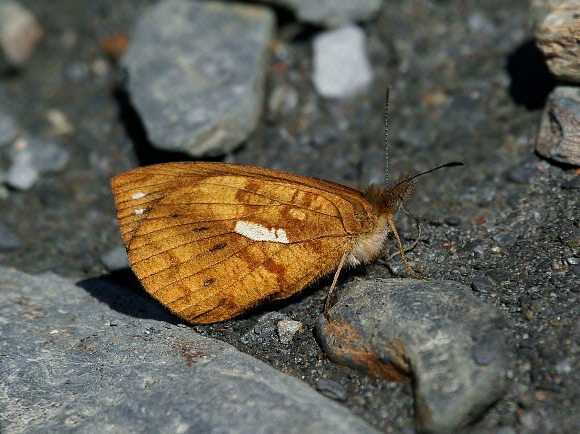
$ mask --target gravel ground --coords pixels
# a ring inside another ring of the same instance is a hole
[[[405,1],[386,5],[377,19],[363,26],[376,80],[363,95],[342,101],[323,100],[315,94],[308,76],[311,69],[311,38],[319,29],[296,24],[286,12],[278,12],[278,34],[287,51],[284,70],[273,59],[266,89],[285,83],[296,90],[300,99],[296,112],[267,114],[249,140],[229,156],[227,160],[321,177],[361,188],[384,174],[383,111],[385,86],[391,85],[389,159],[391,180],[450,161],[463,160],[467,168],[443,170],[421,178],[406,207],[422,224],[425,233],[408,257],[416,270],[433,279],[451,279],[473,287],[477,296],[506,313],[512,325],[511,345],[514,363],[507,392],[471,432],[547,432],[572,433],[580,431],[578,408],[580,386],[579,297],[580,292],[578,183],[572,180],[576,169],[554,164],[538,157],[533,150],[542,108],[552,83],[533,44],[527,22],[527,2],[463,2],[460,7],[448,2]],[[12,112],[24,132],[48,138],[52,127],[45,114],[53,108],[64,112],[75,131],[52,138],[71,154],[64,171],[43,174],[37,185],[25,191],[5,190],[0,221],[14,241],[0,249],[0,263],[31,273],[50,270],[75,280],[100,277],[139,287],[129,272],[108,273],[100,257],[121,244],[109,182],[112,176],[143,164],[184,159],[180,156],[152,150],[143,140],[143,131],[118,87],[119,76],[102,51],[99,43],[108,35],[129,31],[138,13],[151,2],[78,1],[44,2],[22,0],[44,27],[47,35],[23,70],[4,73],[0,78],[2,104]],[[332,379],[347,390],[344,405],[383,432],[408,432],[413,429],[411,384],[382,382],[328,362],[312,335],[312,326],[321,310],[330,281],[324,280],[296,297],[267,307],[243,318],[211,326],[193,327],[197,332],[223,340],[281,370],[314,385],[321,376]],[[288,347],[271,336],[247,338],[260,316],[274,309],[306,325]],[[405,269],[395,258],[389,270],[384,261],[340,275],[342,283],[352,279],[405,275]],[[414,224],[402,215],[399,222],[405,244],[414,238]],[[9,166],[6,157],[0,157],[3,171]]]

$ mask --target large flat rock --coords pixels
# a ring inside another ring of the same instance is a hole
[[[201,336],[188,327],[174,323],[174,318],[140,294],[110,284],[100,279],[87,280],[77,284],[52,274],[33,276],[0,266],[0,397],[0,427],[3,432],[182,432],[210,433],[243,432],[338,433],[369,433],[375,431],[338,404],[323,396],[301,381],[280,372],[222,342]]]

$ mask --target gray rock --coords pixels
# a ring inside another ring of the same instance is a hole
[[[507,324],[500,312],[486,305],[474,296],[468,288],[453,281],[427,281],[404,279],[392,279],[362,282],[351,285],[330,312],[331,323],[322,317],[316,329],[325,351],[335,360],[386,378],[400,380],[406,375],[414,378],[415,407],[417,428],[421,431],[435,433],[452,432],[475,421],[489,406],[502,396],[505,386],[505,378],[509,365],[505,329]]]
[[[114,271],[130,267],[130,264],[128,260],[126,250],[124,246],[117,246],[104,254],[101,258],[101,262],[105,265],[106,269],[110,271]]]
[[[76,432],[202,432],[206,433],[253,432],[327,433],[332,432],[377,432],[335,402],[321,395],[301,381],[280,372],[220,341],[203,337],[187,327],[174,323],[175,318],[138,293],[112,285],[98,279],[86,280],[76,284],[52,274],[33,276],[0,266],[0,349],[2,356],[0,367],[0,410],[3,432],[60,432],[64,429]]]
[[[360,28],[351,25],[319,34],[314,41],[314,62],[313,81],[318,93],[323,96],[333,98],[344,98],[352,96],[364,90],[370,85],[372,78],[372,70],[365,51],[365,34]]]
[[[12,163],[6,176],[6,183],[15,188],[22,190],[26,190],[36,183],[42,172],[58,172],[64,168],[69,159],[69,152],[54,141],[36,137],[25,134],[17,139],[13,144],[9,152]]]
[[[47,172],[58,172],[64,169],[70,157],[69,152],[54,140],[42,138],[25,134],[15,142],[16,158],[23,158],[28,159],[37,170],[42,173]]]
[[[130,48],[121,61],[128,71],[128,89],[131,100],[142,119],[150,141],[161,149],[185,152],[195,156],[217,155],[230,151],[242,142],[254,128],[261,113],[267,49],[272,36],[274,16],[264,7],[213,2],[194,2],[179,0],[161,1],[144,12],[132,33]]]
[[[7,172],[4,181],[7,184],[12,187],[19,190],[28,190],[37,182],[40,177],[39,171],[28,161],[24,159],[17,159],[10,167]]]
[[[543,113],[539,132],[536,147],[537,152],[543,156],[559,162],[573,165],[580,166],[580,90],[578,87],[566,86],[559,86],[551,93]]]
[[[267,0],[268,3],[280,5],[292,10],[300,21],[329,26],[338,26],[357,21],[365,21],[374,17],[378,12],[381,6],[381,0],[359,0],[355,1],[347,0],[319,0],[315,1],[309,0]]]

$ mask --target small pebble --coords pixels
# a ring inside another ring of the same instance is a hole
[[[275,117],[283,114],[295,112],[299,102],[299,96],[296,90],[289,85],[283,85],[279,85],[274,88],[270,94],[268,102],[268,113],[270,117]]]
[[[43,30],[36,20],[32,13],[17,2],[7,0],[0,2],[0,45],[8,62],[15,66],[22,66],[30,56],[43,35]]]
[[[52,108],[54,109],[48,109],[44,114],[47,120],[51,123],[50,135],[58,135],[69,134],[74,132],[74,128],[68,119],[65,113],[60,110]]]
[[[461,223],[461,218],[457,216],[448,216],[450,217],[446,217],[444,221],[448,226],[459,226]]]
[[[346,401],[347,397],[347,393],[345,389],[338,383],[332,380],[322,378],[317,381],[316,389],[321,393],[328,397],[342,402]]]
[[[280,340],[283,344],[287,344],[291,342],[295,334],[303,330],[303,325],[301,322],[293,320],[282,320],[277,323],[277,332]]]
[[[13,145],[11,154],[13,161],[19,160],[29,162],[29,164],[40,172],[59,172],[64,168],[69,159],[69,152],[66,150],[55,141],[25,134],[18,138]]]
[[[510,279],[509,275],[506,271],[502,270],[490,270],[485,273],[486,277],[493,282],[499,285],[509,283]]]
[[[108,271],[115,271],[126,268],[130,267],[127,257],[126,251],[123,246],[118,246],[108,251],[108,252],[101,256],[101,261]]]
[[[12,187],[21,190],[29,190],[38,180],[42,172],[57,172],[63,169],[69,159],[69,152],[54,142],[32,136],[24,135],[15,141],[9,154],[12,159],[12,164],[6,176],[6,183]]]
[[[17,161],[12,164],[7,172],[5,182],[10,186],[18,190],[22,190],[24,191],[30,189],[38,180],[40,176],[39,172],[27,161]]]
[[[352,96],[364,90],[370,85],[372,78],[372,70],[365,51],[365,34],[360,28],[353,25],[349,25],[338,29],[325,32],[318,35],[314,41],[314,64],[313,79],[317,92],[324,97],[335,98],[344,98]]]
[[[489,279],[485,277],[481,276],[479,277],[475,277],[472,282],[472,289],[477,292],[484,293],[493,293],[497,288],[495,284]]]

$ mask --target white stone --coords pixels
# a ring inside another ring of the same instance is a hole
[[[322,96],[332,98],[346,98],[365,90],[372,81],[372,69],[365,51],[365,34],[358,26],[350,25],[344,27],[322,33],[314,40],[314,62],[313,81],[317,91]]]
[[[280,341],[284,344],[287,344],[291,342],[295,334],[303,330],[303,325],[301,322],[293,320],[282,320],[277,323],[277,330]]]
[[[40,174],[37,169],[27,162],[23,161],[17,161],[11,165],[6,175],[5,183],[12,187],[19,190],[28,190],[38,181]]]

